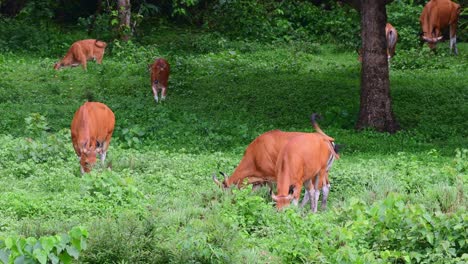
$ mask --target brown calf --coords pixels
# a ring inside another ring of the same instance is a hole
[[[151,83],[155,101],[156,101],[157,104],[159,100],[158,95],[159,90],[161,90],[161,100],[164,100],[166,98],[168,81],[169,76],[170,72],[170,66],[168,62],[164,59],[163,58],[159,58],[155,60],[155,62],[150,66],[151,74]]]

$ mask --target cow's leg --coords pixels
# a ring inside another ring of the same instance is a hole
[[[100,155],[101,162],[103,166],[104,166],[107,153],[107,152],[105,149]]]
[[[312,213],[316,213],[317,211],[318,204],[320,193],[320,192],[316,187],[315,190],[313,199],[314,197],[314,207],[312,211],[314,212]]]
[[[458,50],[456,44],[456,30],[457,25],[455,24],[451,24],[450,27],[450,50],[454,52],[455,55],[458,55]]]
[[[324,210],[326,209],[328,196],[330,188],[330,184],[328,183],[324,185],[322,189],[322,202],[321,209]]]
[[[165,100],[167,91],[167,87],[165,86],[163,86],[162,89],[161,96],[161,100]]]
[[[311,180],[308,180],[304,182],[305,189],[304,196],[304,197],[301,203],[300,207],[304,207],[309,200],[310,198],[310,189],[313,188],[312,183],[311,185]]]
[[[152,88],[154,96],[154,100],[155,100],[157,104],[159,100],[158,96],[157,85],[154,81],[152,84]]]
[[[96,64],[102,64],[102,61],[104,53],[100,53],[102,54],[98,54],[95,58],[96,62],[98,63]]]
[[[292,202],[293,205],[297,206],[299,201],[301,190],[302,192],[302,186],[303,186],[302,182],[299,182],[294,185],[293,199]]]
[[[87,59],[85,55],[83,54],[85,53],[80,52],[80,54],[79,54],[77,59],[80,64],[81,64],[83,69],[86,71],[87,69]]]
[[[323,168],[315,178],[314,189],[313,197],[311,194],[310,198],[312,202],[311,203],[311,211],[314,213],[318,212],[317,211],[319,196],[320,196],[319,186],[323,184],[324,179],[327,175],[326,174],[326,170],[324,169]]]
[[[311,212],[315,212],[316,208],[317,207],[315,199],[316,193],[318,193],[318,189],[316,192],[315,188],[311,188],[309,191],[309,195],[311,206],[310,204],[310,208]]]

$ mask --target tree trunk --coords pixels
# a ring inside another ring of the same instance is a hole
[[[386,39],[385,35],[386,15],[385,1],[365,0],[361,0],[361,32],[363,56],[362,61],[360,106],[359,117],[357,124],[357,129],[363,129],[368,127],[376,129],[377,131],[394,133],[400,128],[394,117],[390,94],[389,75],[387,58],[386,53]]]
[[[131,33],[130,27],[131,9],[130,0],[118,0],[118,5],[119,25],[119,32],[121,40],[127,41],[130,37],[130,31]]]

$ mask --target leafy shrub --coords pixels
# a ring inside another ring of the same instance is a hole
[[[88,249],[81,256],[80,261],[91,263],[152,263],[155,255],[155,248],[161,242],[154,238],[154,231],[159,223],[153,219],[139,213],[129,212],[125,212],[116,218],[112,217],[99,217],[89,224],[89,230],[92,235],[88,241]]]
[[[372,252],[376,258],[388,261],[396,261],[437,262],[454,263],[466,258],[466,253],[467,246],[465,242],[467,236],[466,232],[456,231],[464,228],[467,215],[463,210],[453,215],[438,214],[434,215],[429,214],[423,206],[405,204],[403,197],[398,195],[390,195],[385,199],[376,203],[370,208],[366,209],[357,201],[352,201],[349,207],[341,213],[338,219],[345,222],[349,232],[362,234],[360,239],[351,243],[364,254]]]
[[[73,259],[77,260],[79,258],[81,251],[85,250],[87,246],[86,242],[88,235],[87,230],[81,227],[74,227],[68,234],[64,234],[52,236],[45,236],[38,239],[31,237],[26,238],[17,236],[11,236],[4,238],[0,238],[0,259],[4,264],[21,263],[39,263],[43,264],[48,263],[72,263]]]
[[[44,135],[47,131],[49,129],[47,121],[45,116],[43,116],[38,113],[32,113],[27,117],[25,118],[26,128],[26,129],[31,137],[40,137]]]
[[[137,148],[142,145],[143,141],[143,137],[145,134],[145,132],[140,126],[136,125],[130,128],[123,128],[119,134],[120,136],[119,138],[121,143],[120,146],[124,148]]]
[[[134,180],[130,177],[123,177],[112,172],[104,171],[97,176],[97,177],[90,174],[86,174],[82,177],[85,184],[82,187],[86,195],[93,199],[100,201],[105,201],[113,206],[119,205],[119,206],[131,204],[133,202],[142,197],[142,194],[134,184]]]
[[[30,159],[37,163],[42,163],[52,159],[62,159],[66,160],[70,155],[71,139],[69,129],[63,129],[56,133],[48,133],[49,127],[47,120],[45,117],[37,113],[32,113],[25,119],[26,125],[26,129],[30,137],[23,140],[25,142],[19,146],[19,150],[18,161],[22,161]]]

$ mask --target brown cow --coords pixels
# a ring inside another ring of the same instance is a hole
[[[169,76],[170,72],[170,66],[168,62],[164,59],[163,58],[159,58],[155,60],[155,62],[150,66],[151,74],[151,83],[155,101],[156,101],[157,104],[159,100],[158,95],[158,91],[161,90],[161,100],[164,100],[166,98],[168,81]]]
[[[277,204],[277,208],[279,209],[287,205],[292,201],[297,205],[304,182],[309,193],[308,195],[311,200],[311,211],[316,212],[317,208],[319,189],[327,186],[328,178],[328,173],[334,160],[339,158],[334,146],[333,139],[325,135],[318,127],[318,133],[312,133],[300,135],[293,138],[286,144],[279,154],[276,165],[277,181],[277,195],[272,193],[272,198]],[[312,115],[312,122],[316,127],[315,115]],[[293,187],[293,194],[289,194],[290,187]],[[323,207],[327,204],[322,202]]]
[[[450,27],[450,50],[453,50],[454,54],[458,55],[458,50],[456,46],[456,33],[458,20],[461,9],[460,5],[449,0],[430,0],[425,6],[420,17],[420,22],[422,29],[422,39],[428,43],[430,49],[435,49],[436,43],[442,40],[441,30],[447,27]]]
[[[234,184],[238,187],[242,187],[245,179],[247,179],[247,184],[253,184],[255,189],[265,183],[269,184],[271,190],[271,183],[277,181],[276,166],[278,155],[282,149],[290,139],[300,135],[309,134],[311,133],[297,132],[286,132],[278,130],[274,130],[263,133],[253,141],[249,145],[244,152],[244,156],[232,175],[230,177],[226,177],[223,172],[225,179],[221,182],[217,179],[215,173],[213,176],[213,181],[223,188],[227,188]],[[326,183],[323,187],[322,207],[326,206],[326,202],[330,185],[326,177]],[[318,134],[332,142],[333,138],[326,136],[317,124],[313,122],[314,127],[317,132],[312,134]],[[301,206],[304,206],[308,200],[309,191],[306,192]],[[314,187],[312,183],[308,183],[306,187],[310,189]],[[313,118],[315,119],[316,115],[314,113]],[[315,195],[319,195],[318,191]]]
[[[59,70],[60,68],[69,66],[73,67],[77,66],[81,64],[84,70],[87,70],[87,61],[93,59],[99,64],[101,65],[105,49],[107,45],[105,42],[94,39],[87,39],[83,40],[77,41],[71,45],[71,46],[64,58],[55,64],[54,67],[55,70]]]
[[[97,102],[86,102],[77,110],[71,124],[71,134],[73,146],[76,153],[80,158],[80,165],[81,173],[89,172],[96,161],[96,153],[100,154],[102,165],[104,163],[114,128],[115,121],[115,117],[112,111],[104,104]]]

